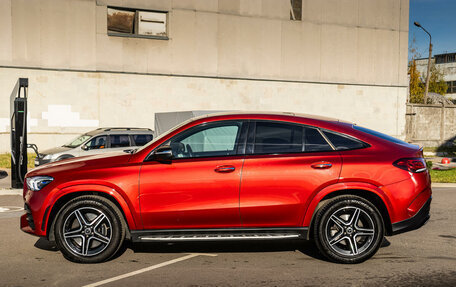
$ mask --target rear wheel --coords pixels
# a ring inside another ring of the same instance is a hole
[[[71,261],[81,263],[97,263],[107,260],[117,252],[122,244],[125,237],[125,228],[121,219],[121,214],[117,207],[111,202],[103,197],[95,196],[82,196],[69,201],[58,215],[55,228],[55,232],[56,244],[61,251],[65,258]]]
[[[380,247],[384,234],[384,227],[382,218],[376,207],[368,201],[362,198],[355,196],[348,195],[334,198],[317,211],[315,221],[314,236],[317,246],[322,254],[332,261],[340,263],[359,263],[368,259],[374,255]]]

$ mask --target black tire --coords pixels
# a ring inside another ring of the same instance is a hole
[[[97,263],[105,261],[115,255],[122,245],[125,238],[126,228],[122,220],[122,215],[117,206],[110,201],[100,196],[89,195],[78,197],[73,199],[63,206],[56,219],[55,234],[56,245],[66,259],[78,263]]]
[[[317,246],[320,252],[331,261],[339,263],[352,264],[360,263],[372,257],[378,250],[384,237],[384,224],[381,215],[376,207],[369,201],[360,197],[351,195],[345,195],[333,198],[325,204],[318,210],[315,218],[313,232],[314,238]]]

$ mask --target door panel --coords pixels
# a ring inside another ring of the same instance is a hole
[[[188,159],[176,160],[169,164],[162,164],[154,162],[147,162],[143,164],[140,174],[140,200],[143,225],[145,229],[203,228],[240,227],[239,200],[239,189],[243,158],[239,157],[226,158],[226,157],[207,159]],[[221,166],[230,167],[229,172],[217,172],[216,169]]]
[[[266,155],[250,156],[246,158],[243,169],[240,199],[241,218],[243,227],[288,226],[301,226],[308,202],[313,193],[327,185],[337,182],[341,168],[341,160],[337,151],[327,153],[307,153],[288,155]],[[331,167],[319,168],[312,168],[312,165],[317,165],[323,163],[331,163]]]
[[[247,127],[242,121],[222,121],[196,126],[182,132],[166,142],[172,149],[174,158],[171,164],[162,164],[155,162],[147,162],[143,164],[140,174],[140,201],[143,224],[145,229],[199,228],[240,227],[239,200],[240,177],[243,163],[243,157]]]

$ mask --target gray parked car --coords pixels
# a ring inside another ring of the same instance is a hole
[[[151,141],[154,137],[154,133],[151,129],[145,128],[100,128],[81,135],[63,146],[50,149],[40,152],[39,153],[35,160],[35,167],[47,163],[74,157],[124,150],[133,150]]]

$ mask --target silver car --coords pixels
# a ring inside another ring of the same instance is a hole
[[[47,163],[74,157],[124,150],[133,150],[151,141],[154,137],[154,133],[151,129],[145,128],[99,128],[79,136],[65,145],[39,152],[35,160],[35,167]]]

